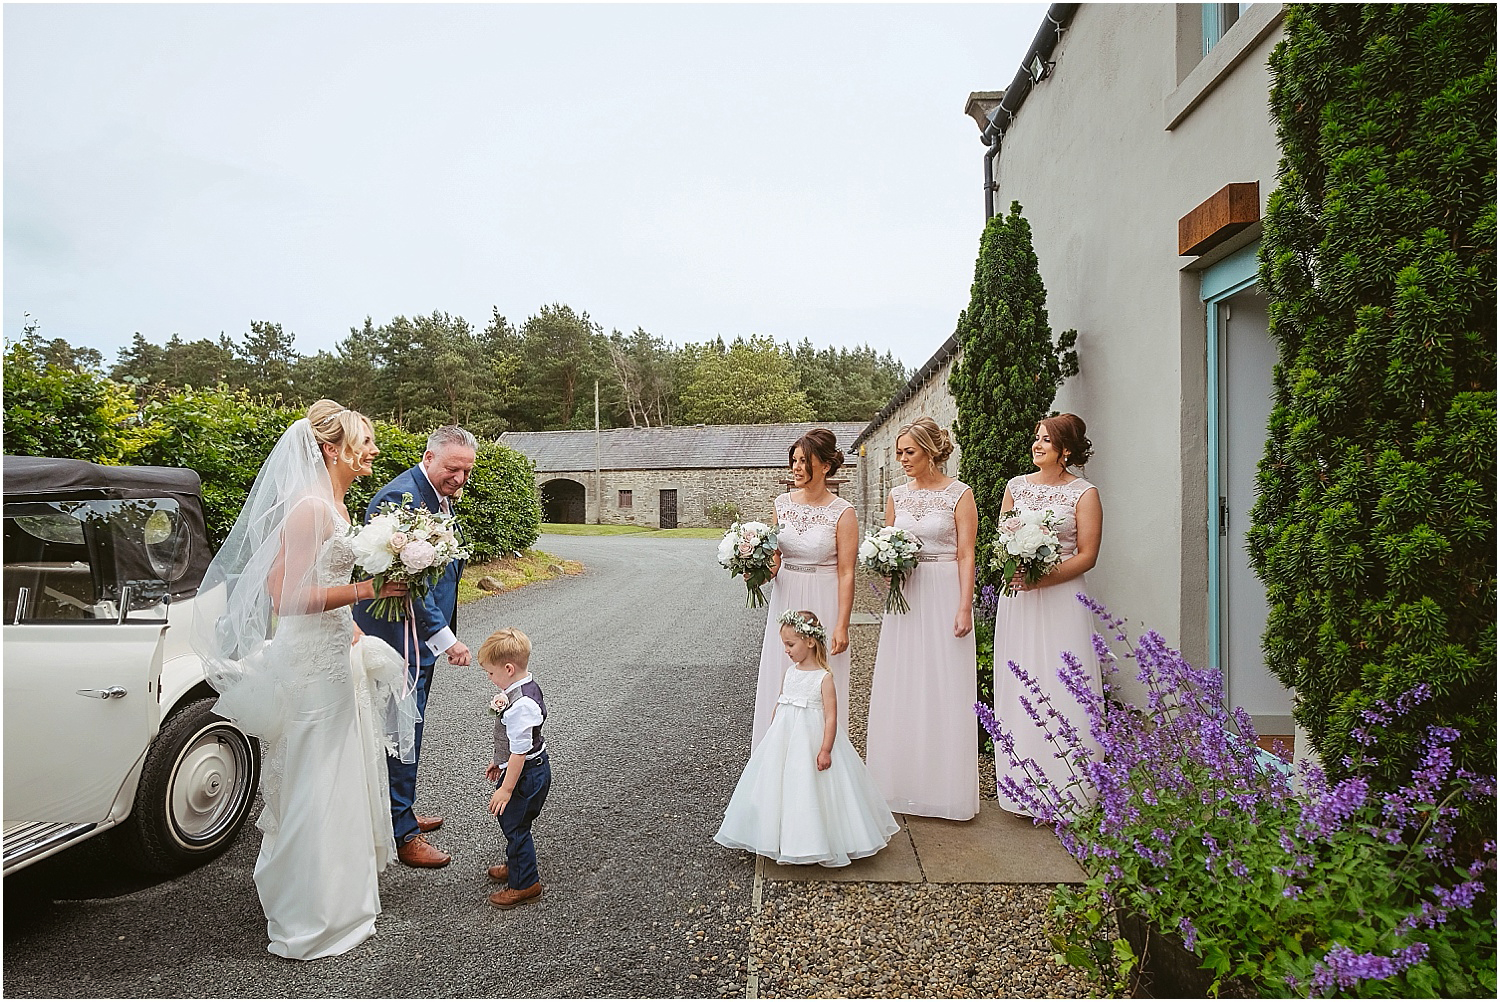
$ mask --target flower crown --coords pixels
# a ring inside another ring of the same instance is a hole
[[[778,621],[781,625],[790,626],[799,634],[817,639],[826,643],[827,637],[826,630],[809,618],[801,616],[794,610],[787,610],[781,614]]]

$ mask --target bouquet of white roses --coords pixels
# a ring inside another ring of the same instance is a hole
[[[909,605],[902,592],[902,585],[906,577],[917,564],[917,555],[922,546],[921,541],[908,531],[891,526],[887,526],[866,535],[858,550],[858,562],[861,567],[887,578],[889,583],[885,606],[886,612],[905,613],[909,611]]]
[[[448,563],[456,559],[466,559],[468,554],[459,540],[453,516],[387,502],[379,506],[378,512],[368,523],[355,529],[352,542],[357,566],[374,577],[374,588],[377,594],[387,581],[408,583],[410,598],[419,598],[434,586]],[[406,617],[407,599],[387,597],[374,600],[367,609],[372,617],[392,621],[400,620]],[[406,494],[403,501],[409,505],[413,496]]]
[[[770,568],[772,556],[777,550],[777,528],[758,521],[734,522],[720,542],[717,554],[719,563],[730,571],[731,575],[744,575],[748,591],[747,606],[760,608],[768,601],[760,588],[773,577]]]
[[[1060,540],[1057,531],[1061,521],[1052,510],[1034,511],[1016,508],[1001,514],[996,536],[991,546],[993,555],[990,566],[1001,574],[1003,594],[1013,595],[1011,581],[1018,572],[1024,574],[1025,583],[1034,584],[1062,560]]]

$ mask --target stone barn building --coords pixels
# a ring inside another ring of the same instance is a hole
[[[819,426],[831,430],[847,455],[846,466],[829,485],[859,508],[849,484],[857,483],[858,465],[852,442],[865,426],[862,422],[811,422],[790,424],[678,426],[594,430],[504,433],[499,442],[526,455],[534,462],[545,522],[635,525],[656,528],[724,526],[735,515],[763,520],[770,518],[775,496],[789,489],[787,450],[804,433]]]

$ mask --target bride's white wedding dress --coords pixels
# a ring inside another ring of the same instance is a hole
[[[263,745],[262,792],[266,806],[257,823],[264,837],[253,875],[266,916],[272,954],[304,960],[344,953],[373,934],[381,907],[376,876],[393,854],[383,740],[375,729],[359,658],[350,659],[353,624],[349,606],[313,615],[283,616],[267,651],[286,667],[279,696],[283,701],[281,734]],[[316,562],[317,583],[324,587],[348,583],[355,557],[347,535],[335,534],[323,541]]]

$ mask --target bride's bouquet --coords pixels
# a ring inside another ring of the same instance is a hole
[[[1047,574],[1062,558],[1060,540],[1057,531],[1061,521],[1052,510],[1034,511],[1016,508],[1002,514],[991,549],[993,554],[990,567],[1000,572],[1002,593],[1008,596],[1013,595],[1011,581],[1018,572],[1023,573],[1026,583],[1033,584]]]
[[[459,541],[453,516],[430,512],[423,508],[409,508],[395,502],[385,502],[369,522],[355,529],[352,542],[356,565],[374,578],[374,588],[377,594],[387,581],[403,582],[409,585],[408,599],[388,597],[375,599],[367,609],[372,617],[396,622],[406,617],[409,599],[422,597],[436,584],[447,564],[455,559],[467,559],[468,554]],[[410,504],[412,495],[404,494],[404,502]]]
[[[886,612],[903,613],[909,612],[909,605],[902,591],[903,582],[917,563],[917,555],[922,545],[920,539],[907,531],[890,525],[866,534],[858,550],[858,562],[861,567],[889,579],[885,608]]]
[[[719,563],[735,576],[744,575],[748,591],[747,606],[757,608],[763,606],[768,602],[761,589],[773,576],[770,569],[772,557],[777,549],[777,528],[758,521],[734,522],[720,542],[717,554]]]

